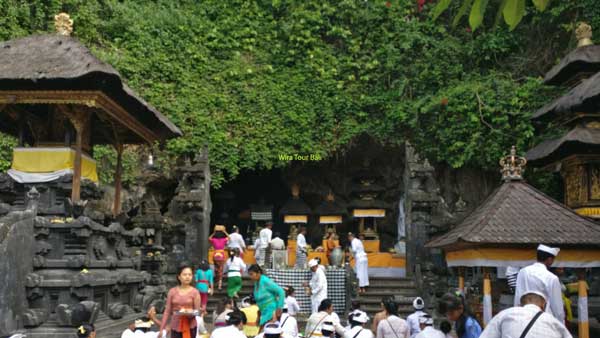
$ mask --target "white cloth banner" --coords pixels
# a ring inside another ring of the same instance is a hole
[[[8,169],[7,173],[12,179],[19,183],[41,183],[53,181],[65,175],[74,173],[72,169],[65,169],[52,172],[44,173],[30,173],[16,170],[12,169]]]

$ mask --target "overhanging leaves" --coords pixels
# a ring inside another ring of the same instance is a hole
[[[519,23],[522,19],[525,13],[525,0],[507,0],[503,10],[503,16],[505,21],[508,25],[512,31]]]
[[[469,18],[469,24],[473,31],[475,31],[481,24],[483,20],[485,11],[488,3],[488,0],[475,0],[471,9],[471,12]]]

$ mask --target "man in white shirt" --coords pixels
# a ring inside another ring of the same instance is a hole
[[[227,322],[228,326],[217,328],[211,333],[210,338],[247,338],[244,334],[242,330],[243,326],[246,322],[246,318],[244,313],[238,310],[234,310],[228,314]]]
[[[276,232],[274,235],[276,236],[271,240],[271,246],[273,250],[285,250],[285,243],[280,237],[280,233]]]
[[[259,233],[259,238],[260,240],[258,250],[260,251],[259,255],[260,261],[256,261],[259,265],[264,266],[270,262],[270,248],[272,237],[272,222],[267,222],[264,227]]]
[[[311,307],[312,313],[317,312],[320,305],[323,300],[327,298],[327,281],[325,273],[322,269],[319,268],[319,262],[315,259],[311,259],[308,264],[310,269],[312,272],[312,277],[308,285],[310,290],[311,300]]]
[[[343,336],[346,330],[340,324],[333,321],[331,315],[334,312],[333,303],[330,299],[324,299],[318,307],[318,312],[313,312],[307,321],[305,331],[305,338],[319,338],[324,336],[328,337],[334,333]],[[322,332],[327,331],[329,332]]]
[[[305,236],[306,234],[306,227],[302,226],[299,229],[296,241],[296,257],[295,268],[305,268],[306,261],[307,257],[307,248],[308,248]]]
[[[416,297],[413,301],[413,306],[416,311],[409,315],[406,320],[408,324],[410,331],[410,337],[413,338],[421,331],[419,319],[426,314],[423,310],[424,306],[424,300],[420,297]]]
[[[346,330],[344,334],[343,338],[374,338],[373,332],[367,328],[365,326],[369,319],[368,315],[364,312],[360,310],[354,310],[350,315],[349,320],[351,328]]]
[[[295,318],[288,313],[289,309],[287,303],[285,303],[282,312],[280,319],[280,326],[282,331],[286,334],[292,338],[298,338],[298,327],[296,318]]]
[[[368,263],[368,259],[362,242],[360,239],[356,238],[354,234],[350,232],[348,235],[348,239],[350,243],[353,256],[355,260],[355,271],[357,276],[359,289],[359,293],[363,293],[367,291],[365,289],[369,284]]]
[[[541,290],[524,291],[520,301],[522,306],[513,307],[502,311],[492,318],[481,334],[480,338],[518,338],[522,336],[528,326],[529,330],[525,336],[529,338],[573,338],[564,325],[564,324],[543,310],[546,305],[546,294]]]
[[[427,314],[423,314],[419,319],[420,329],[421,331],[414,337],[419,338],[445,338],[446,335],[442,332],[438,330],[433,327],[433,318]]]
[[[563,324],[565,321],[564,304],[562,298],[561,284],[557,276],[548,270],[552,265],[560,250],[557,248],[553,248],[540,244],[537,249],[537,262],[520,270],[518,274],[515,292],[514,305],[518,306],[525,291],[532,290],[539,290],[547,295],[546,308],[546,312],[551,314]]]
[[[230,248],[235,248],[239,249],[240,253],[240,257],[244,258],[243,257],[243,254],[246,248],[245,242],[242,236],[239,232],[239,228],[235,225],[233,227],[233,232],[229,235],[228,246]]]

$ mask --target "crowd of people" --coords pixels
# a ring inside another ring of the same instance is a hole
[[[414,312],[404,319],[398,314],[398,305],[394,297],[382,298],[381,309],[371,320],[358,301],[353,301],[349,312],[344,318],[344,326],[327,292],[327,279],[324,268],[318,259],[311,259],[306,263],[312,273],[311,279],[304,284],[311,301],[311,312],[303,329],[298,327],[297,317],[301,308],[296,299],[294,287],[282,287],[266,275],[258,263],[247,267],[241,257],[246,247],[233,236],[239,233],[237,229],[230,235],[223,229],[218,229],[210,236],[215,248],[214,273],[207,261],[202,261],[195,271],[191,266],[184,265],[179,268],[177,274],[178,285],[170,289],[167,296],[162,318],[157,318],[156,310],[152,307],[144,318],[139,318],[123,332],[122,338],[143,337],[193,338],[210,335],[204,320],[208,314],[206,308],[208,297],[214,293],[214,287],[221,288],[223,272],[227,278],[227,297],[220,302],[213,316],[210,338],[295,338],[299,337],[312,338],[501,338],[572,338],[564,323],[564,313],[558,278],[548,271],[560,249],[539,245],[537,252],[537,262],[520,270],[515,279],[515,306],[500,312],[484,328],[470,309],[461,291],[450,292],[437,300],[436,313],[446,318],[434,326],[434,317],[426,311],[425,301],[420,297],[416,297],[413,302]],[[364,249],[360,240],[349,234],[349,242],[358,266]],[[253,292],[240,300],[242,277],[246,273],[253,283]],[[78,329],[78,337],[94,337],[94,326],[84,325]],[[368,282],[368,274],[358,268],[356,272],[363,292]],[[268,244],[260,255],[264,258],[269,256]],[[270,241],[270,227],[267,232],[260,235]],[[304,240],[304,230],[300,229],[299,242]],[[218,251],[227,249],[228,257]],[[158,331],[151,331],[152,326],[159,327]],[[222,256],[222,260],[215,259]]]

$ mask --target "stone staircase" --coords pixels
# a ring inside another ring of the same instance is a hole
[[[369,314],[370,319],[378,312],[381,311],[381,301],[383,297],[394,296],[399,306],[399,315],[404,318],[414,311],[412,304],[413,300],[418,294],[414,280],[409,278],[370,277],[370,285],[367,289],[366,293],[355,298],[361,302],[361,309]]]
[[[380,305],[382,298],[392,296],[396,299],[399,305],[399,315],[404,318],[414,311],[412,304],[413,299],[418,295],[415,282],[412,278],[394,278],[370,277],[370,285],[366,293],[361,295],[356,298],[361,302],[361,308],[368,313],[371,319],[374,315],[382,309]],[[226,290],[226,280],[225,278],[222,290],[216,290],[212,296],[209,296],[207,307],[208,314],[205,318],[205,322],[210,330],[212,327],[212,313],[216,308],[218,303],[222,301],[227,295]],[[242,283],[242,289],[239,294],[242,298],[251,294],[253,290],[253,283],[249,278],[245,277]],[[300,331],[303,332],[309,314],[299,314],[297,318]],[[343,325],[346,325],[346,313],[341,309],[336,311],[340,317]],[[102,337],[118,338],[117,332],[122,332],[126,326],[121,327],[110,334]]]
[[[404,318],[414,311],[412,303],[418,293],[414,279],[409,278],[370,277],[370,285],[366,293],[355,298],[361,302],[361,307],[372,318],[375,314],[381,310],[381,301],[383,297],[394,296],[399,306],[399,315]],[[212,323],[212,312],[223,299],[227,296],[226,289],[226,280],[224,280],[222,291],[215,290],[215,293],[209,297],[207,308],[209,315],[204,319],[208,323]],[[245,277],[242,284],[242,290],[239,292],[241,298],[251,294],[253,290],[253,286],[252,281]],[[299,327],[303,328],[309,314],[297,316]],[[340,309],[336,311],[345,325],[346,314]]]
[[[227,283],[226,278],[223,281],[222,290],[218,290],[215,288],[213,295],[209,297],[207,305],[207,310],[208,314],[205,318],[205,322],[212,323],[212,316],[213,310],[217,309],[217,304],[223,301],[223,299],[227,297]],[[253,291],[253,283],[248,277],[244,277],[242,281],[242,288],[239,293],[240,299],[245,297],[251,295]]]

